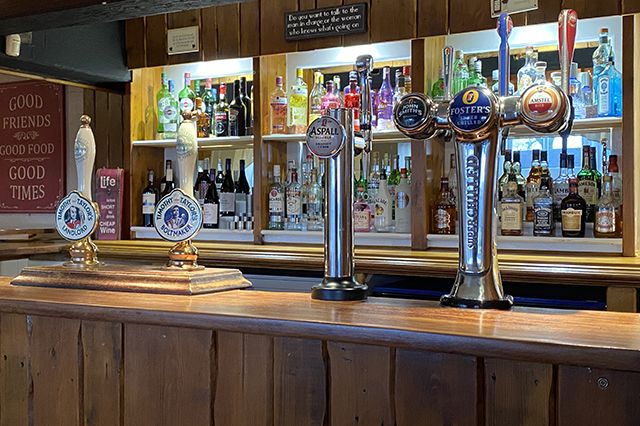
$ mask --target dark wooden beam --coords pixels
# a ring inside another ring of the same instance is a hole
[[[5,35],[47,29],[106,22],[110,22],[181,11],[242,2],[251,0],[110,0],[103,2],[96,0],[75,0],[63,6],[60,1],[54,1],[54,9],[50,6],[34,7],[31,2],[26,2],[30,7],[30,15],[17,16],[20,12],[13,12],[12,17],[7,19],[0,19],[0,35]],[[39,4],[45,1],[39,0]]]

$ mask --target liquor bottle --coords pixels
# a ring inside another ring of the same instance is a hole
[[[396,218],[395,214],[396,206],[396,188],[398,184],[399,186],[401,176],[399,166],[399,155],[393,155],[393,164],[388,180],[388,189],[391,196],[392,202],[392,218],[395,222]]]
[[[445,95],[444,90],[444,71],[441,67],[439,70],[439,76],[438,80],[434,83],[432,87],[431,94],[432,99],[437,100],[443,100]],[[405,84],[406,86],[406,81]]]
[[[401,168],[401,172],[400,182],[396,188],[395,193],[396,191],[395,224],[395,233],[411,233],[411,194],[410,187],[407,180],[407,172],[405,168]]]
[[[341,78],[337,75],[333,77],[333,92],[338,98],[340,103],[340,107],[344,107],[344,97],[343,93],[341,89]]]
[[[155,206],[159,199],[159,192],[154,185],[154,171],[150,168],[148,178],[148,185],[144,189],[142,195],[142,210],[144,222],[144,227],[154,227],[154,218]]]
[[[213,93],[212,94],[212,89],[211,78],[207,78],[205,81],[205,88],[204,92],[202,96],[202,110],[207,114],[211,121],[215,120],[214,112],[215,104],[215,97]]]
[[[407,92],[405,88],[405,77],[401,74],[398,79],[399,80],[398,85],[398,89],[394,94],[394,98],[393,102],[394,108],[397,103],[407,94]]]
[[[622,234],[622,215],[621,206],[614,197],[612,183],[612,177],[608,175],[604,175],[604,188],[602,196],[598,201],[595,212],[594,231],[594,237],[599,238],[621,238]]]
[[[622,179],[620,175],[617,161],[618,155],[610,155],[608,163],[608,175],[610,175],[612,179],[612,191],[614,199],[622,206]]]
[[[577,176],[579,182],[578,186],[579,194],[585,201],[587,205],[586,212],[586,222],[593,222],[594,218],[595,205],[597,200],[597,185],[595,175],[590,167],[590,146],[583,146],[583,159],[582,168]]]
[[[608,28],[601,28],[599,31],[599,45],[593,53],[592,55],[593,67],[593,76],[596,77],[603,71],[607,64],[610,56],[613,56],[613,52],[608,35]]]
[[[196,178],[194,183],[193,192],[194,197],[197,199],[199,198],[198,192],[199,190],[199,183],[202,177],[204,169],[204,160],[197,160],[196,167],[197,175],[196,173]]]
[[[540,175],[541,179],[547,177],[549,178],[549,184],[548,188],[549,192],[553,195],[553,179],[551,175],[549,170],[548,157],[548,151],[541,151],[540,170]]]
[[[510,174],[512,174],[511,151],[510,149],[506,149],[504,152],[503,173],[498,180],[498,204],[500,204],[504,194],[504,190],[507,184]],[[501,210],[500,205],[498,209],[499,213]]]
[[[285,134],[287,129],[287,101],[286,94],[283,89],[283,81],[281,76],[276,76],[276,88],[270,95],[270,122],[271,134]]]
[[[198,137],[203,138],[208,138],[210,135],[210,124],[211,122],[210,117],[207,113],[203,111],[203,107],[202,105],[203,101],[200,97],[196,97],[196,106],[197,128],[197,133]]]
[[[245,77],[240,77],[240,98],[244,106],[245,118],[244,117],[245,129],[244,135],[253,135],[253,111],[251,98],[247,95],[248,91],[248,83]]]
[[[393,130],[393,92],[390,81],[390,67],[386,66],[383,69],[383,81],[378,93],[378,103],[377,126],[377,130]]]
[[[432,216],[433,218],[433,233],[438,234],[455,234],[456,214],[456,207],[451,199],[448,178],[442,176],[441,180],[440,197],[433,210]]]
[[[203,165],[203,171],[200,175],[196,183],[197,191],[197,197],[200,205],[202,206],[204,205],[204,201],[208,192],[209,186],[211,186],[211,181],[209,176],[210,164],[209,158],[205,158]]]
[[[366,181],[364,178],[364,173],[361,168],[361,176],[356,193],[356,199],[353,206],[354,210],[354,232],[370,232],[371,228],[371,208],[364,197],[366,193]]]
[[[270,230],[284,230],[284,213],[285,197],[284,188],[281,183],[280,165],[274,165],[273,172],[273,182],[270,188],[269,195],[269,224],[268,226]]]
[[[165,188],[167,183],[169,173],[168,172],[172,167],[172,161],[170,160],[166,160],[165,173],[160,182],[160,187],[159,189],[162,196],[164,195]],[[172,177],[172,172],[171,175],[171,180],[173,180]]]
[[[392,198],[387,187],[387,176],[386,172],[383,168],[380,173],[380,184],[378,192],[373,202],[374,204],[374,227],[377,232],[385,233],[392,232],[393,227],[392,210]]]
[[[590,147],[590,168],[594,175],[594,180],[595,178],[597,189],[597,198],[600,198],[602,191],[602,174],[598,170],[596,163],[596,147]]]
[[[237,183],[235,186],[235,211],[236,215],[241,216],[244,214],[248,214],[252,213],[248,210],[248,205],[251,189],[249,185],[246,177],[245,168],[245,160],[241,159],[239,162],[239,175]]]
[[[569,183],[569,195],[561,202],[562,220],[562,237],[585,237],[586,219],[586,213],[587,203],[578,193],[578,180],[574,178],[570,178]]]
[[[317,169],[313,168],[311,170],[311,179],[307,194],[307,231],[320,231],[323,227],[322,223],[323,213],[323,198],[324,194],[322,186],[318,185]]]
[[[360,161],[360,178],[355,180],[355,186],[354,191],[356,199],[363,198],[365,201],[368,200],[368,183],[366,178],[367,174],[363,169],[363,163],[361,158]]]
[[[394,102],[395,100],[395,93],[398,91],[399,87],[399,76],[400,76],[402,72],[400,68],[399,68],[395,70],[395,85],[393,91],[394,89]]]
[[[190,85],[190,73],[184,73],[184,88],[180,91],[179,95],[180,113],[187,112],[192,112],[195,107],[195,100],[196,96]]]
[[[474,69],[472,73],[470,73],[470,77],[467,81],[467,87],[473,86],[474,87],[482,87],[487,88],[487,79],[482,74],[482,60],[476,60],[474,64]]]
[[[596,95],[597,111],[598,117],[618,117],[622,115],[622,92],[621,73],[615,67],[613,56],[610,56],[607,64],[601,73],[594,77],[594,84]]]
[[[200,80],[194,80],[193,83],[193,90],[196,97],[200,97]]]
[[[518,193],[518,183],[515,173],[508,174],[508,179],[503,191],[503,195],[500,201],[501,235],[506,236],[519,236],[523,235],[523,217],[524,213],[523,209],[524,199]]]
[[[222,137],[229,136],[229,106],[225,99],[226,95],[226,86],[223,82],[219,87],[220,93],[220,99],[218,103],[215,108],[216,137]]]
[[[225,162],[225,171],[224,178],[219,195],[220,199],[220,216],[233,217],[235,213],[235,188],[231,166],[231,159],[227,158]]]
[[[382,168],[386,173],[388,177],[391,172],[391,170],[389,157],[389,153],[384,153],[382,163]]]
[[[455,50],[455,61],[453,65],[452,92],[453,97],[460,91],[467,87],[467,81],[469,77],[469,70],[467,65],[464,60],[464,53],[460,50]]]
[[[372,80],[371,75],[368,79],[369,85],[371,88],[370,94],[371,102],[371,127],[373,131],[377,129],[378,117],[378,105],[379,101],[378,96],[378,92],[373,89]]]
[[[369,175],[368,184],[368,197],[369,201],[373,203],[373,201],[376,197],[380,186],[380,177],[379,154],[376,150],[371,155],[371,171]]]
[[[512,163],[512,167],[513,173],[516,175],[516,179],[518,184],[518,194],[526,200],[526,180],[521,172],[520,151],[513,151],[512,154],[513,159]]]
[[[234,80],[234,98],[229,105],[229,136],[245,136],[246,132],[246,126],[245,119],[246,117],[245,106],[242,99],[240,91],[240,80]]]
[[[574,166],[575,164],[574,155],[567,155],[567,172],[569,179],[573,178],[577,178],[576,174],[575,173]]]
[[[581,84],[577,77],[578,77],[578,65],[576,62],[572,62],[570,72],[569,91],[569,95],[571,96],[575,119],[586,119],[586,111],[581,88]]]
[[[217,172],[217,174],[215,178],[215,182],[216,188],[219,193],[221,192],[221,187],[224,180],[224,174],[223,170],[222,159],[218,159]]]
[[[311,123],[322,115],[322,83],[321,85],[322,73],[319,71],[314,71],[314,85],[309,95],[309,123]]]
[[[410,156],[406,156],[405,159],[405,167],[407,174],[407,181],[410,186],[411,183],[411,173],[412,161]]]
[[[215,178],[216,170],[212,168],[209,171],[209,181],[211,182],[208,186],[207,192],[205,195],[203,207],[203,226],[206,228],[218,228],[219,226],[220,200],[216,186],[213,182]]]
[[[562,200],[569,194],[569,177],[567,171],[567,154],[560,154],[560,172],[557,178],[553,181],[554,211],[554,221],[559,222],[562,220],[561,207]]]
[[[359,132],[360,128],[359,112],[360,108],[360,95],[358,92],[357,80],[357,76],[354,72],[354,74],[350,74],[349,87],[348,85],[349,91],[344,97],[344,107],[353,110],[353,114],[354,130]]]
[[[536,84],[543,84],[547,82],[546,78],[546,74],[547,62],[543,61],[536,61],[535,66],[536,76],[534,82]]]
[[[299,67],[296,72],[297,73],[297,77],[290,89],[289,94],[289,125],[294,133],[304,133],[306,130],[308,117],[307,106],[308,89],[306,84],[303,80],[303,70]]]
[[[411,69],[411,68],[412,67],[407,65],[402,67],[402,74],[405,78],[405,88],[407,93],[412,93]]]
[[[493,93],[498,94],[499,94],[499,70],[493,70],[492,73],[492,84],[491,89]],[[515,88],[513,84],[514,83],[509,82],[508,89],[508,95],[510,96],[514,94]]]
[[[448,185],[450,192],[450,199],[455,207],[457,204],[457,187],[458,189],[457,177],[456,162],[455,155],[453,152],[450,156],[450,166],[449,171],[447,176],[448,178]]]
[[[578,75],[578,79],[580,83],[582,97],[585,108],[587,118],[593,118],[597,116],[597,108],[594,102],[594,95],[591,82],[591,77],[590,73],[586,72],[580,72]]]
[[[526,221],[533,221],[534,217],[534,208],[533,201],[540,187],[540,150],[532,150],[532,162],[530,172],[526,182]]]
[[[177,134],[178,117],[178,104],[171,94],[168,88],[167,77],[167,73],[162,73],[161,77],[162,81],[162,87],[158,92],[156,96],[157,111],[158,117],[158,132],[161,136],[162,139],[171,139],[176,138]]]
[[[340,108],[340,100],[338,96],[334,92],[334,85],[333,81],[329,80],[326,84],[326,93],[322,96],[321,101],[321,113],[323,116],[327,109],[335,109]]]
[[[172,97],[175,99],[175,87],[174,80],[169,79],[168,82],[169,92],[170,92]]]
[[[553,198],[550,190],[552,181],[550,176],[546,175],[541,177],[540,188],[533,202],[534,204],[534,210],[533,233],[534,236],[554,236],[555,224],[553,217]]]
[[[301,187],[298,181],[297,169],[293,168],[291,174],[291,181],[286,190],[286,230],[301,230],[302,228],[301,220],[302,216],[302,200]]]
[[[537,56],[534,52],[533,46],[526,46],[525,51],[525,63],[522,68],[519,69],[517,73],[517,94],[522,94],[527,88],[533,84],[536,78],[535,62],[537,61]]]

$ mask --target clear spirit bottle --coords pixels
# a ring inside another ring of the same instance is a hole
[[[277,76],[276,79],[276,88],[270,95],[270,129],[271,134],[285,134],[287,130],[287,99],[285,91],[283,89],[283,80],[281,76]]]
[[[383,69],[383,81],[378,93],[378,97],[377,130],[393,130],[393,90],[390,81],[390,68],[386,65]]]
[[[458,189],[457,176],[457,171],[455,154],[454,153],[450,155],[450,166],[449,171],[447,176],[448,178],[448,185],[450,192],[450,198],[455,207],[457,204]]]
[[[405,168],[401,168],[401,172],[400,182],[396,188],[396,193],[395,200],[396,198],[395,219],[395,233],[411,233],[411,191],[407,179],[407,172]]]
[[[323,200],[324,194],[322,186],[317,183],[318,178],[317,175],[317,169],[313,168],[311,171],[311,179],[307,194],[307,231],[321,231],[323,228]]]
[[[501,235],[506,236],[519,236],[523,235],[523,223],[524,209],[523,211],[524,199],[518,193],[518,185],[516,175],[512,173],[509,174],[507,183],[504,188],[503,195],[500,201],[501,231]]]
[[[525,51],[525,64],[518,70],[517,75],[517,94],[522,94],[527,88],[533,84],[536,79],[535,63],[537,60],[537,56],[534,52],[533,46],[526,46]]]
[[[593,65],[593,76],[596,77],[603,71],[607,64],[610,56],[613,56],[613,52],[608,35],[608,28],[601,28],[599,31],[599,45],[593,53],[592,57]]]
[[[554,210],[554,219],[556,222],[560,222],[562,217],[561,214],[561,205],[562,201],[569,193],[569,178],[567,168],[568,163],[566,154],[560,154],[560,171],[558,177],[553,182]]]
[[[374,200],[377,196],[378,191],[380,186],[380,181],[379,158],[379,152],[373,151],[371,157],[371,172],[369,176],[368,185],[368,200]]]
[[[598,201],[595,214],[594,231],[594,237],[599,238],[621,238],[622,234],[622,214],[620,205],[614,197],[612,189],[612,177],[607,175],[604,178],[604,189],[602,197]]]
[[[598,117],[618,117],[622,115],[622,92],[621,73],[615,67],[613,56],[609,56],[609,61],[603,71],[594,78],[595,81],[597,110]]]
[[[333,92],[338,98],[340,103],[340,107],[344,107],[344,97],[343,93],[341,89],[341,78],[337,75],[333,77]]]
[[[492,75],[492,84],[491,89],[493,93],[498,94],[499,94],[499,70],[493,70]],[[509,82],[508,89],[508,95],[510,96],[514,94],[515,88],[513,84],[514,83]]]
[[[374,227],[376,232],[385,233],[392,232],[393,228],[392,209],[392,198],[387,188],[387,176],[386,171],[382,168],[380,175],[380,184],[378,192],[374,200]]]
[[[534,84],[543,84],[547,82],[546,78],[546,74],[547,62],[543,61],[537,61],[535,64],[536,77],[535,78]]]
[[[584,100],[582,94],[582,89],[580,81],[577,79],[578,75],[578,65],[576,62],[572,62],[571,65],[569,86],[570,96],[572,97],[572,101],[574,112],[575,119],[586,119],[586,112]]]
[[[289,124],[293,133],[303,133],[306,131],[308,116],[307,106],[308,90],[307,84],[303,81],[303,70],[299,67],[296,72],[297,76],[295,81],[291,87],[289,93]]]
[[[301,186],[298,182],[298,177],[297,170],[294,168],[291,173],[291,181],[286,190],[286,230],[302,230],[302,225],[301,221],[302,217],[302,199]]]
[[[311,123],[322,115],[322,88],[321,83],[322,73],[319,71],[314,71],[314,85],[309,95],[309,123]]]
[[[401,100],[403,96],[407,95],[406,89],[405,86],[405,77],[401,74],[398,78],[398,89],[394,94],[394,99],[393,104],[395,109],[395,105]]]
[[[268,224],[270,230],[284,230],[284,224],[285,194],[284,189],[281,183],[280,165],[274,165],[273,170],[273,181],[269,191],[269,226]]]

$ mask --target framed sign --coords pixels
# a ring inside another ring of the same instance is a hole
[[[57,204],[65,194],[65,136],[64,91],[62,85],[43,81],[14,82],[0,85],[0,213],[55,213]]]
[[[538,9],[538,0],[491,0],[491,17],[495,18],[499,17],[501,13],[512,14],[527,11]]]
[[[190,26],[192,27],[187,27],[175,29],[171,29],[167,31],[167,54],[171,55],[195,52],[199,51],[199,26]]]
[[[367,3],[355,3],[353,4],[295,12],[285,13],[285,37],[286,41],[329,36],[361,33],[367,31]]]
[[[95,198],[99,208],[100,216],[100,222],[95,234],[96,240],[119,240],[121,236],[123,204],[124,182],[124,169],[103,169],[96,170],[95,187]]]

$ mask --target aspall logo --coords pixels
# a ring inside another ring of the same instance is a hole
[[[324,116],[312,122],[307,129],[306,138],[308,148],[313,154],[321,158],[329,158],[333,156],[342,149],[345,139],[345,132],[343,127],[338,121],[331,117]]]
[[[56,210],[56,227],[60,235],[64,238],[70,241],[79,241],[91,235],[97,227],[98,221],[98,215],[93,203],[81,193],[77,191],[73,191],[60,201]]]
[[[202,210],[197,200],[180,189],[174,189],[172,192],[160,200],[156,207],[154,215],[154,225],[159,235],[164,239],[171,242],[177,242],[189,240],[195,236],[199,231],[203,222],[203,217]]]

